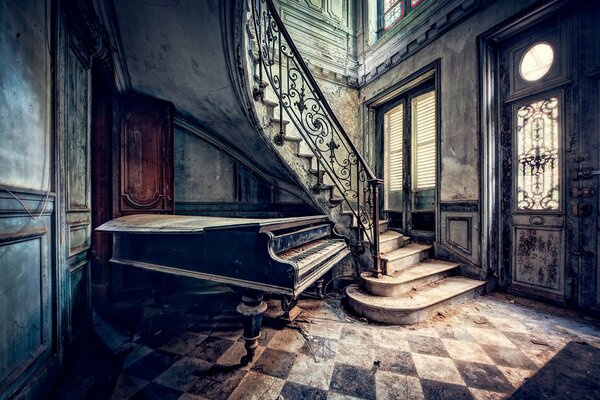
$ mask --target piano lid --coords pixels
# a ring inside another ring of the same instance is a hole
[[[269,231],[288,228],[309,223],[321,223],[330,221],[327,216],[313,216],[282,218],[268,218],[264,219],[203,216],[169,215],[153,214],[137,214],[117,218],[107,222],[96,228],[96,231],[116,233],[143,233],[147,234],[176,233],[201,233],[207,230],[218,229],[254,228],[258,231]]]

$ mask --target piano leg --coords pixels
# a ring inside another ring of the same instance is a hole
[[[267,309],[267,305],[262,299],[263,297],[261,293],[246,293],[242,298],[242,302],[238,305],[237,310],[243,317],[243,323],[244,329],[243,338],[245,341],[245,347],[247,354],[242,357],[240,362],[243,366],[247,365],[252,361],[258,346],[258,340],[260,337],[260,331],[263,313]]]

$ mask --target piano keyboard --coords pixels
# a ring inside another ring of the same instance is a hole
[[[297,263],[299,270],[299,280],[303,276],[309,273],[317,267],[336,255],[339,252],[347,248],[346,243],[340,239],[320,239],[282,252],[278,254],[278,257],[287,260],[292,261]]]

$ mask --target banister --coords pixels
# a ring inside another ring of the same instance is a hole
[[[305,62],[284,25],[280,17],[272,0],[265,0],[274,19],[287,43],[290,47],[291,51],[296,57],[298,63],[305,75],[305,77],[310,83],[321,100],[325,109],[332,119],[336,126],[350,144],[352,148],[356,153],[368,174],[368,179],[378,179],[366,162],[341,124],[327,101],[314,77]]]
[[[329,177],[356,219],[359,229],[359,245],[362,246],[362,234],[369,242],[377,275],[381,276],[381,260],[379,246],[379,209],[381,180],[377,178],[343,127],[329,104],[282,21],[272,0],[251,0],[252,4],[252,17],[258,46],[259,82],[254,93],[255,99],[262,98],[266,84],[263,80],[263,75],[267,76],[268,80],[279,100],[279,132],[273,140],[277,145],[283,145],[284,137],[282,113],[284,109],[292,122],[314,155],[317,163],[317,189],[322,182],[320,173],[321,167]]]

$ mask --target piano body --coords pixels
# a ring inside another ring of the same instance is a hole
[[[262,293],[275,293],[283,296],[282,304],[287,311],[305,289],[318,280],[338,262],[350,253],[347,238],[337,235],[333,229],[333,224],[327,216],[258,219],[198,216],[138,214],[114,219],[98,227],[98,231],[114,233],[112,263],[224,283],[244,289],[244,295],[238,310],[244,317],[244,336],[247,353],[240,362],[245,365],[252,360],[260,333],[262,314],[267,308],[262,298]]]

